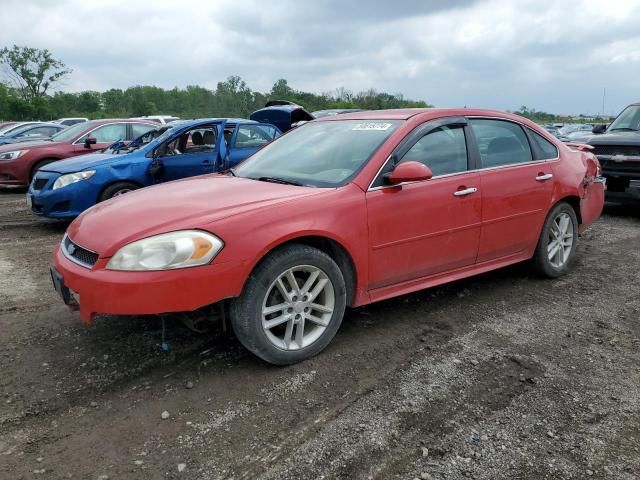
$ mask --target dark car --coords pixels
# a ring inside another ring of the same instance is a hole
[[[607,189],[611,192],[625,192],[633,180],[640,180],[640,103],[634,103],[625,108],[602,134],[595,134],[598,127],[594,127],[594,134],[586,140],[587,144],[591,145],[602,166],[603,173],[607,180]]]
[[[39,168],[51,162],[67,158],[99,151],[119,140],[129,141],[157,127],[156,123],[146,121],[114,119],[116,120],[98,120],[81,123],[68,127],[46,140],[24,142],[0,146],[0,185],[28,186]]]

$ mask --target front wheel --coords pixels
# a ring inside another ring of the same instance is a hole
[[[231,304],[231,318],[233,329],[241,343],[250,351],[267,362],[278,365],[293,364],[314,356],[325,348],[334,337],[342,321],[346,303],[346,289],[343,275],[336,263],[324,252],[306,245],[296,244],[283,247],[270,254],[252,273],[240,297]]]
[[[574,258],[577,244],[578,224],[575,210],[568,204],[562,201],[552,209],[546,220],[541,233],[533,260],[534,266],[539,273],[550,278],[555,278],[567,273]]]
[[[118,182],[111,185],[106,188],[105,189],[100,196],[100,201],[104,201],[108,199],[122,195],[130,192],[139,188],[136,184],[129,182]]]

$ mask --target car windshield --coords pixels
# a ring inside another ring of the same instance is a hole
[[[81,134],[90,127],[96,126],[92,124],[87,122],[83,122],[68,127],[55,134],[51,137],[53,141],[62,142],[69,141],[75,138]]]
[[[640,130],[640,105],[633,105],[626,108],[614,121],[609,128],[609,131],[624,130],[635,131]]]
[[[400,124],[400,121],[382,120],[343,120],[334,121],[310,122],[294,129],[257,152],[233,171],[236,176],[260,180],[320,187],[338,187],[346,184],[356,175],[380,146]]]

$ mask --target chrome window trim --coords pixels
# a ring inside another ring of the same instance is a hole
[[[137,124],[154,125],[153,122],[149,122],[137,121],[133,122],[127,121],[117,121],[113,122],[110,122],[99,125],[87,132],[81,135],[73,143],[73,145],[81,145],[85,142],[80,142],[80,139],[86,137],[90,134],[96,130],[105,126],[113,125],[117,125],[124,124],[126,129],[127,125],[136,123]],[[99,142],[102,143],[114,143],[112,142]],[[157,123],[156,126],[157,128]]]
[[[75,245],[89,252],[93,253],[99,257],[98,253],[81,246],[77,244],[70,239],[66,233],[61,241],[60,248],[64,256],[64,257],[76,264],[83,267],[88,269],[92,269],[94,265],[90,265],[82,262],[68,254],[67,250],[65,247],[64,243],[67,238]]]
[[[384,185],[376,187],[372,187],[382,171],[390,160],[393,155],[393,153],[388,157],[374,176],[369,185],[366,192],[407,185],[429,181],[444,178],[462,175],[463,174],[488,171],[514,167],[514,166],[539,164],[558,161],[560,158],[560,152],[558,146],[554,144],[558,153],[558,156],[550,159],[534,160],[527,162],[523,162],[483,168],[470,170],[437,176],[432,177],[430,180],[426,180],[410,182],[404,182],[393,185]],[[477,119],[498,120],[510,122],[520,125],[521,127],[531,129],[526,125],[517,121],[509,119],[503,119],[499,117],[475,116],[467,116],[468,119]]]

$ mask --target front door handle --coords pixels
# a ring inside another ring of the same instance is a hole
[[[470,187],[465,189],[454,191],[453,195],[458,197],[470,195],[477,192],[479,190],[478,189],[474,187]]]
[[[540,174],[534,178],[538,181],[545,181],[550,179],[553,178],[553,174],[549,173],[550,174]]]

